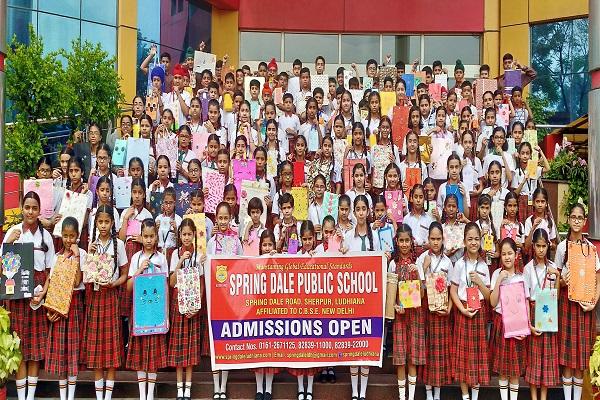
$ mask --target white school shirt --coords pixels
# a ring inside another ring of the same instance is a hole
[[[312,123],[306,122],[301,125],[298,134],[302,136],[306,139],[307,143],[307,151],[311,151],[311,145],[314,150],[314,146],[316,146],[317,150],[320,149],[321,145],[319,141],[319,134],[315,126]],[[321,137],[325,137],[325,129],[324,125],[319,124],[319,128],[321,132]]]
[[[555,256],[555,260],[554,262],[558,270],[561,271],[561,276],[564,277],[569,270],[567,263],[568,260],[565,260],[565,258],[567,247],[567,239],[558,244]],[[596,254],[596,266],[595,268],[596,272],[600,270],[600,261]],[[595,246],[585,239],[584,240],[585,243],[591,246]]]
[[[153,217],[151,213],[145,208],[141,208],[143,209],[139,212],[135,211],[134,213],[134,217],[132,219],[138,220],[140,223],[149,218],[153,220]],[[123,226],[125,213],[127,212],[128,208],[127,208],[122,211],[119,224],[121,228]],[[131,238],[131,236],[127,236],[126,239],[127,240]]]
[[[177,95],[172,91],[167,93],[163,93],[161,99],[166,109],[172,103],[179,100]],[[175,117],[178,118],[178,125],[180,126],[186,124],[187,120],[187,116],[184,114],[180,104],[179,105],[179,115]],[[186,91],[182,91],[180,94],[183,99],[185,104],[189,107],[191,102],[191,95]]]
[[[344,243],[348,250],[352,252],[362,252],[362,240],[360,236],[356,234],[356,226],[354,229],[347,231],[344,235]],[[381,250],[378,232],[375,230],[371,230],[373,239],[373,247],[371,250],[368,235],[364,236],[366,251],[379,251]]]
[[[142,274],[151,273],[168,273],[169,271],[168,265],[165,256],[161,253],[157,251],[155,252],[149,257],[142,250],[134,254],[131,260],[129,267],[129,271],[128,276],[132,277],[141,266],[145,260],[149,260],[154,266],[153,270],[149,267],[144,270]]]
[[[99,234],[98,230],[96,228],[96,233],[94,237],[94,233],[95,220],[98,206],[90,211],[88,220],[88,224],[89,240],[93,237],[97,238]],[[121,220],[119,216],[118,210],[113,206],[113,218],[115,225],[115,229],[117,233],[121,227]]]
[[[146,200],[148,204],[150,201],[151,193],[162,193],[164,192],[166,188],[174,188],[173,182],[169,181],[166,186],[167,187],[164,187],[161,185],[160,184],[157,190],[152,190],[148,189],[146,192]]]
[[[96,240],[97,246],[97,254],[105,254],[112,257],[115,257],[114,250],[114,244],[113,240],[116,240],[117,258],[117,262],[116,264],[118,267],[114,269],[113,276],[111,282],[117,280],[120,275],[120,268],[128,264],[128,261],[123,241],[117,238],[108,241],[104,243],[101,242],[99,238]],[[113,264],[114,267],[114,260],[111,260]]]
[[[191,267],[194,262],[194,257],[196,257],[195,265],[199,270],[200,276],[204,276],[204,270],[203,266],[200,262],[200,255],[198,255],[193,251],[190,258],[184,261],[181,268]],[[180,257],[179,253],[179,249],[176,249],[172,254],[169,266],[171,267],[169,269],[171,273],[176,271],[177,264],[179,263]]]
[[[552,221],[552,229],[550,229],[548,220],[544,217],[541,222],[536,229],[541,229],[545,230],[548,234],[550,240],[556,239],[556,226],[554,221]],[[524,237],[528,237],[532,229],[535,216],[531,215],[525,220],[524,227]]]
[[[232,150],[235,146],[235,141],[237,137],[242,135],[238,130],[239,126],[233,124],[232,129],[228,130],[228,141]],[[258,146],[258,132],[252,126],[246,137],[248,141],[247,146],[249,153],[250,149],[250,145],[254,144],[254,146]]]
[[[421,264],[415,263],[417,267],[417,271],[420,282],[425,280],[424,272],[422,268],[422,262]],[[396,270],[396,265],[394,260],[390,260],[388,267],[388,272],[397,273],[399,272],[397,271]]]
[[[87,256],[87,252],[84,250],[80,248],[79,251],[79,268],[84,265],[86,256]],[[55,254],[52,260],[50,271],[50,277],[51,279],[52,275],[54,268],[58,259],[58,255]],[[84,290],[85,287],[82,279],[78,286],[73,289],[75,291],[79,291]],[[70,256],[69,259],[72,260],[74,256]]]
[[[506,174],[506,167],[504,162],[501,156],[493,155],[494,154],[489,154],[484,157],[483,162],[483,170],[487,173],[490,163],[494,160],[500,161],[501,167],[501,186],[504,188],[508,188],[510,182],[507,181]],[[513,172],[515,171],[515,167],[514,158],[509,153],[505,152],[504,157],[506,160],[509,170]]]
[[[13,244],[33,243],[34,251],[34,267],[35,271],[43,271],[47,268],[51,267],[55,254],[53,239],[49,232],[42,228],[37,227],[35,232],[31,234],[31,231],[24,232],[23,227],[23,222],[10,228],[4,235],[3,244],[7,243],[7,239],[11,236],[12,232],[18,229],[21,233],[20,237]],[[41,250],[42,242],[42,238],[48,249],[45,253]],[[0,251],[3,252],[3,247]]]
[[[503,203],[504,203],[506,196],[509,192],[509,190],[503,187],[502,187],[492,196],[490,195],[492,199],[492,201],[499,201]],[[487,187],[483,189],[482,194],[487,194],[489,195],[491,190],[492,190],[491,187]]]
[[[321,225],[323,221],[323,218],[326,216],[322,209],[322,205],[317,205],[314,201],[309,205],[308,212],[308,220],[309,220],[315,225]]]
[[[367,133],[366,135],[367,129],[367,127],[370,134],[375,134],[375,131],[379,129],[380,120],[379,118],[375,118],[370,120],[370,123],[367,118],[360,121],[365,129],[365,134],[367,137],[367,141],[368,139],[369,141]]]
[[[525,293],[526,298],[529,298],[529,288],[527,282],[525,278],[522,274],[514,274],[510,276],[503,281],[500,286],[513,283],[522,282],[524,283]],[[499,275],[502,270],[500,267],[493,272],[491,279],[491,287],[493,291],[498,280]],[[501,301],[499,301],[495,308],[494,306],[494,311],[501,315],[502,315]]]
[[[427,165],[422,161],[419,163],[410,163],[405,160],[404,160],[398,164],[397,165],[399,166],[401,174],[401,181],[404,182],[406,181],[406,170],[409,168],[420,168],[421,170],[421,184],[428,176],[428,172]]]
[[[367,174],[371,174],[373,164],[372,157],[371,153],[368,151],[367,147],[364,147],[364,151],[360,153],[356,152],[352,146],[346,155],[346,159],[352,160],[361,159],[365,160],[365,158],[368,165],[365,165],[366,170]]]
[[[351,205],[350,207],[352,210],[354,202],[354,201],[358,195],[365,195],[367,199],[369,204],[368,205],[369,211],[373,211],[373,202],[372,197],[364,188],[362,192],[356,192],[358,191],[354,188],[353,188],[349,190],[344,193],[349,196]],[[354,213],[351,212],[350,217],[351,221],[354,217],[355,219]]]
[[[450,276],[454,267],[450,259],[442,252],[439,256],[434,254],[430,251],[426,251],[421,254],[417,259],[415,263],[419,269],[419,271],[423,273],[423,281],[425,277],[424,261],[425,262],[425,257],[430,256],[431,262],[429,268],[429,273],[446,273],[447,285],[449,286],[451,285]]]
[[[172,217],[168,217],[161,213],[157,216],[155,220],[158,230],[158,248],[163,249],[173,248],[177,246],[176,237],[176,233],[182,221],[182,217],[176,214]],[[176,227],[174,233],[171,229],[170,222],[174,218]]]
[[[182,167],[183,170],[187,171],[188,169],[188,165],[190,161],[197,158],[196,154],[190,149],[188,149],[184,155],[183,154],[183,158],[180,154],[180,150],[178,150],[178,157],[181,161]],[[188,183],[188,179],[183,176],[183,174],[176,174],[178,183]]]
[[[468,261],[462,256],[454,265],[450,279],[452,283],[458,287],[458,296],[460,300],[466,302],[467,300],[466,290],[467,286],[467,279],[468,273],[474,271],[478,273],[485,286],[489,288],[490,284],[489,267],[481,260],[479,260],[475,263]],[[484,300],[483,294],[479,290],[479,296],[480,300]]]
[[[285,134],[285,140],[282,140],[281,143],[280,152],[283,152],[285,154],[290,154],[289,141],[287,140],[288,136],[286,130],[291,127],[297,134],[300,130],[300,126],[301,126],[299,118],[296,114],[286,115],[285,113],[278,118],[279,129]]]
[[[415,245],[422,246],[427,244],[428,240],[429,228],[431,224],[434,220],[429,213],[423,212],[419,217],[411,212],[410,212],[403,218],[403,223],[408,225],[411,229],[414,240]]]
[[[282,222],[281,222],[274,227],[274,232],[275,242],[277,243],[279,240],[281,236],[282,226]],[[296,229],[298,236],[297,241],[298,239],[301,243],[300,232],[300,228],[302,223],[301,221],[297,221]]]
[[[539,165],[536,169],[536,173],[535,177],[531,178],[527,178],[527,180],[523,186],[521,190],[520,195],[527,195],[530,200],[532,199],[533,192],[537,189],[538,185],[538,180],[541,176],[543,172],[543,168]],[[519,165],[513,172],[513,177],[511,187],[515,190],[526,178],[527,174],[527,170],[523,170]]]
[[[523,274],[526,284],[529,290],[528,294],[531,300],[531,301],[535,301],[537,296],[538,291],[545,287],[544,286],[546,281],[547,271],[547,267],[555,267],[554,263],[548,260],[546,265],[535,264],[535,260],[531,260],[525,265],[524,269]],[[555,277],[555,286],[558,281],[559,277]]]

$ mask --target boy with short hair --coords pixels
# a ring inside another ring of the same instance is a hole
[[[295,140],[300,128],[300,121],[298,115],[294,114],[293,110],[294,104],[293,99],[293,95],[289,93],[285,93],[283,96],[283,108],[284,114],[279,117],[279,128],[286,133],[288,140],[283,141],[283,148],[279,151],[289,154],[289,149],[293,148],[290,144],[290,142]]]
[[[300,227],[300,222],[293,216],[294,204],[294,197],[289,193],[284,193],[279,197],[278,202],[279,208],[282,215],[281,221],[275,226],[274,233],[276,243],[277,251],[281,253],[287,253],[290,239],[297,240],[299,239]]]

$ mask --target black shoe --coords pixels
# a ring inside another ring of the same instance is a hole
[[[220,395],[220,400],[227,400],[228,398],[225,392],[221,392]]]
[[[364,397],[360,397],[360,399],[358,400],[366,400],[366,398]]]
[[[298,400],[306,400],[304,392],[298,392],[297,397]]]
[[[321,383],[326,383],[328,380],[328,374],[327,369],[323,369],[320,374],[319,377],[320,384]]]
[[[358,397],[356,396],[352,396],[351,400],[358,400]]]
[[[255,398],[255,400],[264,400],[264,396],[263,393],[259,392],[260,393],[256,393]]]
[[[264,400],[272,400],[272,394],[269,392],[265,392],[264,396]]]
[[[327,379],[329,383],[336,383],[336,376],[334,371],[333,368],[328,368],[327,373]]]
[[[311,392],[306,392],[305,396],[305,400],[313,400],[313,396]]]
[[[215,392],[213,395],[213,400],[219,400],[220,398],[220,394],[219,392]]]
[[[186,398],[182,397],[177,397],[176,400],[183,400]]]

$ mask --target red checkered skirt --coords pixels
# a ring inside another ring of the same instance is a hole
[[[297,377],[302,376],[313,376],[318,374],[322,369],[323,368],[286,368],[287,372],[293,376]]]
[[[9,314],[11,329],[17,333],[21,340],[22,361],[40,361],[45,359],[47,344],[48,326],[49,322],[46,313],[46,308],[41,307],[34,311],[30,306],[31,298],[26,299],[10,300],[6,301],[7,309],[10,313]],[[34,287],[39,285],[44,286],[47,276],[47,271],[34,271]]]
[[[422,304],[422,307],[405,309],[405,314],[397,314],[393,324],[393,365],[405,365],[408,363],[415,365],[424,365],[426,361],[426,337],[425,326],[426,322],[425,315],[425,309],[427,306]]]
[[[565,288],[561,290],[559,302],[559,364],[566,367],[578,370],[584,370],[589,368],[589,361],[593,348],[594,341],[596,337],[596,328],[595,324],[596,320],[594,311],[584,312],[579,304],[568,300],[568,290]]]
[[[474,195],[476,196],[470,196],[470,200],[469,217],[468,217],[471,221],[475,221],[479,219],[478,212],[478,201],[479,195]]]
[[[121,366],[123,355],[123,347],[121,331],[121,323],[119,315],[119,294],[120,292],[118,288],[103,288],[98,291],[93,291],[93,285],[87,284],[86,291],[91,291],[90,302],[86,305],[85,348],[86,365],[89,369],[100,369],[117,368]]]
[[[168,342],[167,365],[171,367],[185,367],[198,365],[200,361],[200,332],[200,314],[195,314],[192,318],[188,318],[179,312],[178,303],[178,290],[173,288],[170,298],[170,328],[168,336]]]
[[[120,288],[119,299],[120,312],[120,316],[125,317],[131,317],[133,300],[132,297],[132,293],[127,291],[127,285],[123,284]],[[141,244],[136,242],[132,240],[127,240],[125,245],[125,249],[128,261],[130,263],[132,258],[137,252],[142,250]]]
[[[529,199],[528,195],[520,195],[518,201],[518,219],[520,223],[525,224],[525,220],[533,213],[533,206],[529,206]]]
[[[531,335],[528,341],[528,360],[525,375],[525,381],[531,385],[548,387],[560,385],[558,355],[558,333],[543,332],[540,336]],[[531,316],[532,322],[535,321],[535,306],[531,306]]]
[[[258,368],[252,369],[253,372],[257,372],[267,374],[274,374],[272,375],[278,374],[281,370],[281,368],[267,367],[263,368]]]
[[[526,366],[526,359],[525,342],[512,338],[504,338],[502,315],[492,310],[494,316],[490,341],[490,358],[492,361],[492,367],[493,371],[501,375],[512,377],[518,377],[524,374]]]
[[[487,319],[486,312],[486,308],[482,307],[473,318],[468,318],[457,310],[454,312],[455,322],[453,336],[454,345],[452,362],[453,378],[460,382],[464,382],[469,386],[475,386],[489,383],[490,377],[488,351],[488,345],[486,339],[486,325]],[[466,307],[466,303],[462,304]]]
[[[81,361],[80,354],[81,340],[80,335],[84,313],[84,305],[81,291],[73,291],[69,313],[66,318],[61,318],[55,322],[50,322],[48,332],[45,368],[48,373],[58,375],[59,377],[68,376],[77,376]]]
[[[427,360],[423,372],[423,380],[425,384],[438,387],[448,384],[452,382],[451,362],[451,328],[449,316],[444,316],[431,312],[427,312]]]
[[[167,366],[167,361],[166,334],[154,334],[156,335],[136,336],[131,336],[127,353],[126,368],[137,371],[155,372],[159,369]]]

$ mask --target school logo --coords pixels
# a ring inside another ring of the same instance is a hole
[[[218,283],[222,283],[226,282],[228,276],[227,267],[228,266],[222,265],[218,265],[216,268],[216,272],[215,277]]]

